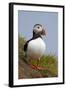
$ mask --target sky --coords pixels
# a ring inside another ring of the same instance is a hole
[[[58,13],[56,12],[49,12],[35,11],[27,11],[19,10],[18,13],[18,31],[21,36],[25,37],[26,40],[30,40],[28,39],[32,38],[33,27],[35,24],[39,24],[43,25],[44,29],[45,27],[46,33],[46,37],[43,37],[43,39],[46,44],[46,49],[45,54],[50,54],[59,56],[58,55]]]

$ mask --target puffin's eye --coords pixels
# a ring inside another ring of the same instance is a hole
[[[37,28],[39,29],[41,27],[38,26]]]

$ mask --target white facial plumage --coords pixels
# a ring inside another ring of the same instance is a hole
[[[41,25],[38,24],[33,27],[33,31],[37,34],[37,33],[42,32],[43,28]]]

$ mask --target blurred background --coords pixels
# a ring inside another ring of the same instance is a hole
[[[23,36],[26,40],[30,40],[28,39],[32,38],[33,27],[35,24],[39,24],[43,25],[44,29],[45,27],[46,33],[46,37],[43,38],[46,44],[46,48],[47,46],[45,53],[46,54],[52,54],[57,55],[58,53],[58,13],[56,12],[48,12],[34,11],[25,11],[19,10],[18,13],[18,29],[19,35]]]

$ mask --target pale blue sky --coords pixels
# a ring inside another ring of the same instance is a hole
[[[20,35],[26,38],[26,40],[28,40],[32,37],[33,27],[35,24],[42,24],[46,29],[46,33],[47,33],[46,37],[43,38],[44,42],[45,40],[46,45],[46,49],[45,54],[52,54],[57,55],[58,53],[58,13],[56,12],[47,12],[33,11],[25,11],[19,10],[18,13],[18,31]]]

